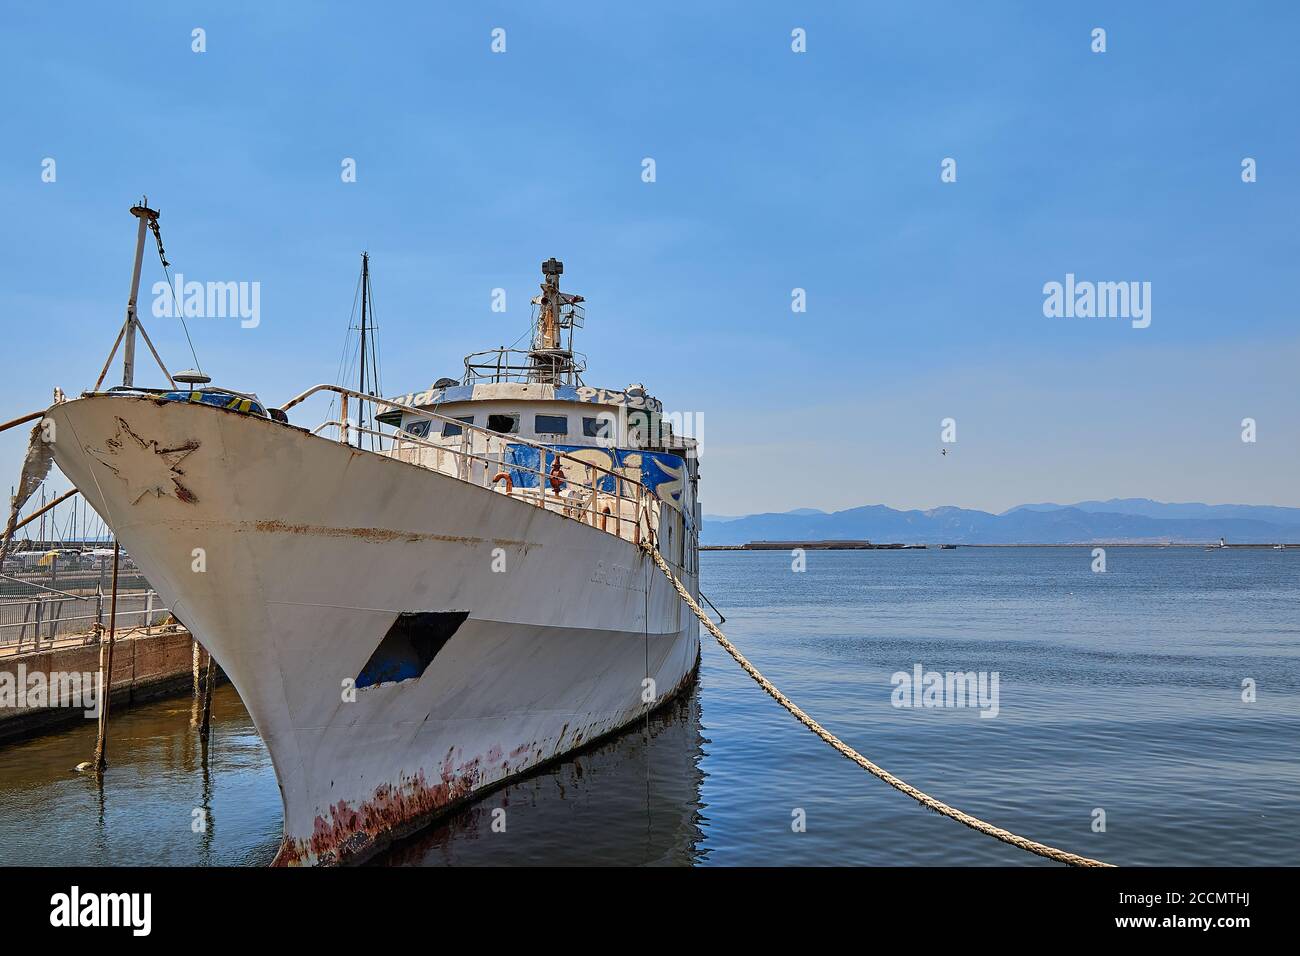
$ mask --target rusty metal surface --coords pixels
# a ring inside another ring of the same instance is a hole
[[[403,779],[398,785],[382,784],[365,803],[355,806],[344,800],[329,807],[329,820],[318,814],[313,835],[307,840],[285,838],[272,866],[319,865],[329,866],[361,861],[397,836],[408,832],[469,796],[479,786],[483,776],[482,763],[478,757],[453,770],[450,756],[444,763],[437,783],[429,784],[423,771]]]

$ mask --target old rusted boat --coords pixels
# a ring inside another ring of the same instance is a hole
[[[197,374],[170,376],[167,388],[140,387],[128,363],[121,386],[94,388],[45,412],[53,459],[113,530],[157,590],[230,676],[270,752],[283,796],[284,832],[278,864],[325,864],[360,860],[454,804],[627,725],[667,700],[690,680],[699,659],[698,624],[654,566],[646,549],[658,549],[692,593],[698,593],[698,446],[639,384],[615,391],[589,386],[572,337],[583,320],[583,297],[560,291],[561,262],[549,259],[534,306],[531,349],[500,349],[467,357],[462,375],[393,399],[338,385],[317,385],[275,407]],[[142,203],[131,302],[120,339],[133,356],[141,245],[157,214]],[[292,420],[319,394],[334,400],[338,415],[309,429]]]

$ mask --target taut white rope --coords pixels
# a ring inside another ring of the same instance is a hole
[[[1109,867],[1113,865],[1037,842],[993,825],[952,807],[912,786],[874,763],[834,735],[787,697],[755,668],[701,609],[652,544],[644,547],[687,605],[718,642],[763,689],[806,727],[844,756],[872,774],[929,809],[1008,844],[1055,861],[1081,867]]]

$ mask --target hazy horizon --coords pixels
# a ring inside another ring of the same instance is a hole
[[[1065,502],[1033,501],[1021,502],[1000,511],[993,511],[983,508],[968,508],[947,503],[927,506],[901,507],[883,501],[866,501],[840,509],[831,510],[800,506],[765,512],[752,512],[740,514],[705,512],[703,516],[716,520],[749,517],[759,514],[793,514],[801,512],[829,514],[866,507],[884,507],[899,511],[933,511],[944,508],[956,508],[979,511],[997,515],[1005,514],[1018,508],[1043,507],[1071,508],[1081,503],[1124,501],[1148,501],[1154,504],[1174,506],[1200,505],[1212,508],[1234,507],[1257,508],[1300,508],[1296,506],[1281,505],[1271,502],[1247,502],[1163,501],[1142,496],[1127,495],[1104,499],[1094,497]]]

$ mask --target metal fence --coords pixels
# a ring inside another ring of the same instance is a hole
[[[49,564],[24,567],[20,560],[11,555],[0,572],[0,600],[19,597],[29,598],[41,593],[58,591],[81,595],[95,594],[96,590],[110,591],[112,584],[112,558],[91,563],[74,563],[67,560],[53,560]],[[124,558],[119,567],[119,590],[144,590],[149,586],[140,570]]]
[[[89,642],[94,640],[94,624],[108,626],[111,609],[112,572],[111,562],[92,567],[79,566],[70,562],[53,562],[49,565],[25,569],[10,567],[0,575],[0,649],[11,651],[26,649],[36,650],[55,641],[83,634]],[[118,584],[117,623],[118,629],[158,626],[170,612],[137,568],[119,567]]]

